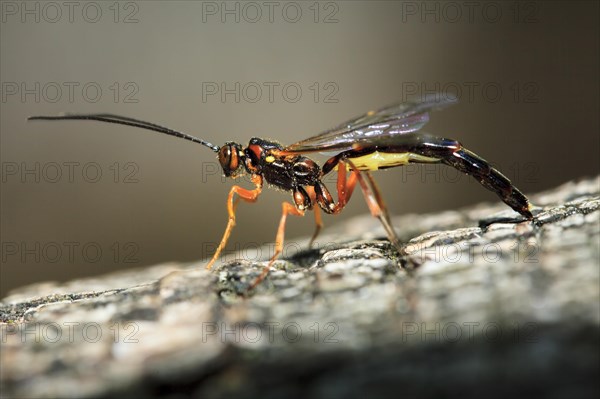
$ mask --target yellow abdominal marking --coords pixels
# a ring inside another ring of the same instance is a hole
[[[435,158],[423,156],[418,154],[406,152],[404,153],[386,153],[376,151],[370,154],[355,158],[348,158],[355,165],[358,170],[369,171],[373,171],[382,168],[386,168],[405,165],[409,163],[433,163],[440,162],[440,160]],[[347,164],[347,169],[350,170],[350,165]]]
[[[275,157],[271,155],[265,158],[265,160],[267,163],[271,163],[275,161]]]

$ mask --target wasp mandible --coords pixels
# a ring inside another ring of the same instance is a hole
[[[265,183],[291,193],[293,202],[282,202],[282,213],[275,241],[275,252],[261,274],[251,286],[255,286],[265,278],[274,262],[282,252],[287,215],[302,216],[309,210],[314,210],[316,227],[310,242],[312,245],[323,225],[320,210],[328,214],[339,214],[350,200],[357,183],[362,191],[371,214],[380,220],[390,241],[402,255],[404,250],[395,232],[379,189],[370,171],[395,167],[413,163],[443,163],[477,179],[486,188],[496,193],[502,201],[528,220],[533,218],[529,201],[506,177],[482,158],[464,147],[456,140],[429,135],[419,130],[429,121],[429,111],[442,108],[456,102],[456,97],[435,95],[426,96],[422,101],[412,101],[391,105],[350,120],[334,128],[288,146],[284,146],[274,141],[253,137],[247,146],[234,142],[227,142],[220,147],[193,136],[158,125],[132,118],[109,114],[70,114],[58,116],[33,116],[28,120],[90,120],[138,127],[181,138],[200,144],[214,151],[226,177],[236,178],[245,173],[249,174],[255,188],[249,190],[235,184],[231,189],[227,199],[228,222],[219,246],[206,267],[210,269],[224,248],[236,222],[235,212],[239,200],[256,202]],[[337,201],[323,183],[324,176],[337,170]],[[316,152],[334,154],[321,166],[303,154]]]

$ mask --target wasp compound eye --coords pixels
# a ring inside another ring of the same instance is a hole
[[[238,169],[240,165],[238,153],[238,150],[234,144],[226,144],[219,150],[218,157],[220,163],[226,176],[230,176]]]

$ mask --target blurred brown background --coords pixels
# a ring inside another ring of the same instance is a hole
[[[222,179],[213,154],[205,147],[143,130],[90,122],[26,122],[27,116],[73,112],[111,112],[155,122],[193,134],[219,145],[231,139],[245,144],[253,135],[292,143],[370,109],[430,92],[457,93],[462,102],[433,116],[425,131],[457,139],[496,165],[526,193],[542,190],[574,178],[598,174],[599,38],[598,2],[296,2],[249,3],[231,2],[73,2],[72,8],[58,3],[4,1],[2,5],[1,43],[1,159],[2,165],[1,224],[2,255],[0,297],[16,286],[43,280],[61,280],[172,260],[193,261],[210,256],[226,225],[225,199],[232,182]],[[376,174],[393,214],[433,211],[499,199],[476,183],[444,166],[398,169]],[[229,248],[251,248],[273,241],[282,203],[290,195],[267,189],[256,205],[241,204]],[[288,243],[313,231],[311,216],[288,221]],[[367,210],[359,194],[340,217],[325,217],[326,226]]]

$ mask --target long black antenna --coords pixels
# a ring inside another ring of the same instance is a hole
[[[197,143],[201,144],[209,148],[215,152],[219,151],[220,147],[193,136],[177,131],[152,123],[128,117],[111,114],[64,114],[66,115],[54,116],[33,116],[28,118],[28,120],[91,120],[137,127],[154,131],[188,140]]]

